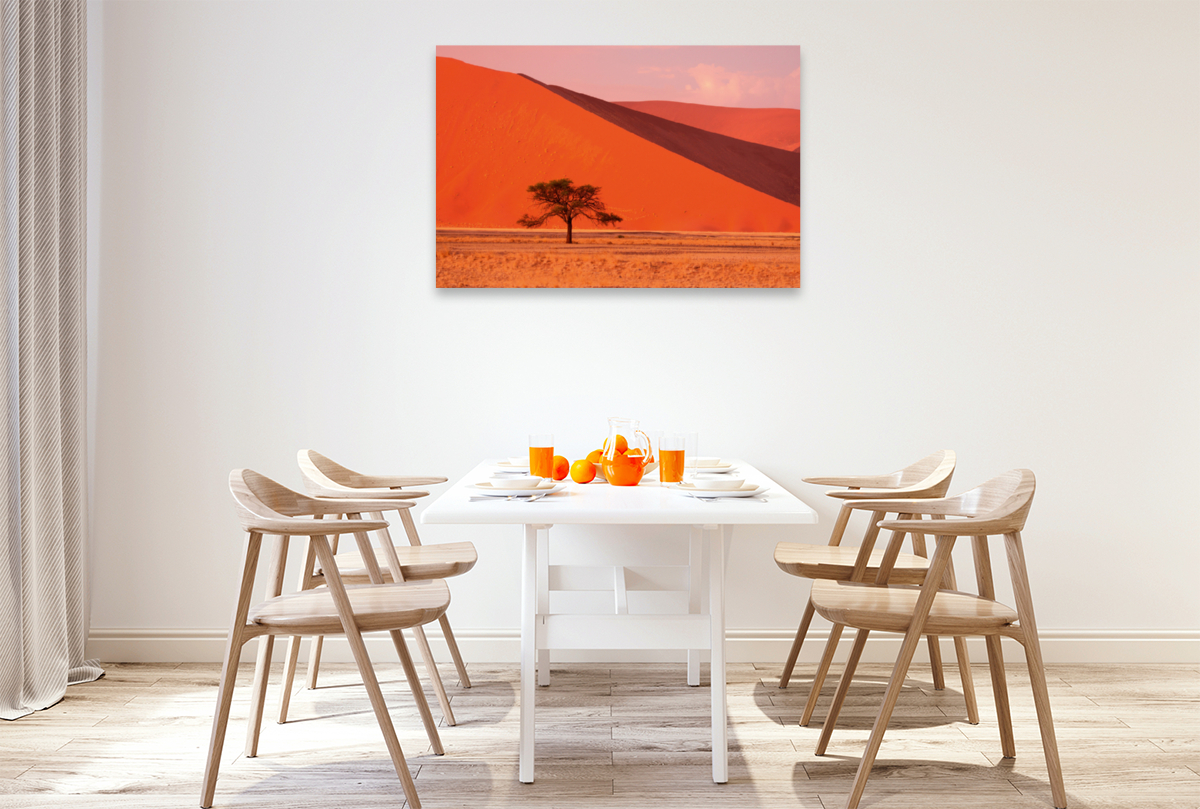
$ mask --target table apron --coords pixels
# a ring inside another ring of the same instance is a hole
[[[709,615],[539,615],[536,630],[538,648],[567,649],[708,649],[711,645],[711,621]]]

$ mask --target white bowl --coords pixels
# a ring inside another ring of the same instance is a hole
[[[523,457],[508,457],[508,463],[513,466],[528,466],[529,462],[528,456]]]
[[[492,485],[495,488],[506,489],[510,488],[517,489],[530,489],[535,488],[542,483],[543,478],[535,476],[510,476],[503,479],[494,481]]]
[[[733,490],[740,489],[743,485],[745,481],[741,478],[734,478],[726,476],[714,477],[697,476],[691,482],[695,488],[703,490]]]

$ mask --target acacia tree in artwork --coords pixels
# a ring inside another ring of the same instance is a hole
[[[572,229],[574,219],[581,216],[606,226],[623,221],[622,217],[608,212],[605,205],[599,198],[600,188],[590,185],[573,186],[571,179],[564,178],[530,185],[527,190],[541,214],[535,217],[525,214],[518,220],[518,224],[528,228],[538,227],[552,217],[561,218],[567,225],[566,243],[572,243]]]

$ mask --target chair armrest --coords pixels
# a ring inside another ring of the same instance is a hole
[[[439,484],[447,482],[448,478],[441,476],[376,476],[360,474],[356,476],[355,482],[365,488],[375,488],[392,489],[410,486],[426,486]]]
[[[1012,528],[1011,521],[984,520],[958,518],[960,519],[928,520],[884,520],[879,523],[880,529],[927,534],[935,536],[979,536],[1000,535],[1010,532]]]
[[[428,496],[428,492],[423,491],[382,488],[353,488],[337,489],[321,487],[320,494],[311,495],[317,498],[340,499],[377,499],[402,500]]]
[[[895,489],[865,488],[849,490],[835,490],[826,492],[827,496],[843,500],[896,500],[907,497],[910,501],[918,499],[933,499],[924,496],[928,493],[926,487],[914,488]],[[854,504],[853,508],[860,508],[861,506]]]
[[[389,527],[387,521],[365,520],[339,520],[305,519],[301,518],[289,519],[256,518],[246,528],[257,533],[290,536],[328,536],[379,530]]]
[[[803,478],[803,482],[817,485],[862,488],[885,488],[896,484],[898,478],[894,473],[885,475],[859,476],[823,476]]]
[[[933,515],[958,515],[959,504],[957,499],[935,498],[888,498],[884,499],[851,500],[847,504],[850,508],[893,513]]]
[[[379,512],[391,510],[397,511],[414,507],[414,502],[398,499],[378,499],[326,497],[309,498],[312,504],[319,508],[313,512],[328,515],[342,515],[350,513]]]

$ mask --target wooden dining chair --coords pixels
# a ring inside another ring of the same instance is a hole
[[[236,609],[227,641],[203,782],[200,806],[212,807],[241,649],[251,639],[262,637],[252,693],[246,755],[256,756],[273,636],[278,635],[345,634],[409,806],[421,805],[361,633],[389,630],[410,683],[416,682],[416,671],[399,630],[435,621],[448,607],[451,594],[443,581],[430,581],[412,585],[378,584],[347,588],[335,565],[329,535],[353,534],[366,565],[379,570],[366,532],[382,529],[387,523],[375,520],[321,518],[376,510],[389,505],[391,501],[314,499],[293,491],[249,469],[233,470],[229,482],[240,523],[249,534]],[[294,536],[307,536],[316,556],[328,572],[324,589],[281,594],[289,539]],[[251,601],[264,536],[274,540],[270,545],[268,598],[252,608]],[[428,732],[433,719],[418,683],[414,696]],[[435,752],[441,753],[440,743],[435,743]]]
[[[823,756],[869,633],[874,630],[905,634],[892,674],[845,808],[857,808],[921,635],[984,636],[995,699],[1003,757],[1012,759],[1016,753],[1000,639],[1007,636],[1023,644],[1055,808],[1066,809],[1066,798],[1021,536],[1035,491],[1034,473],[1021,469],[1001,475],[957,497],[922,500],[879,500],[865,505],[873,510],[933,516],[934,520],[906,519],[883,521],[879,527],[893,531],[874,582],[816,581],[811,598],[816,612],[831,621],[859,630],[815,751]],[[921,586],[893,582],[894,566],[905,534],[915,532],[935,533],[936,547]],[[955,539],[971,536],[979,595],[938,588],[949,566]],[[1016,610],[996,601],[987,538],[1003,535]]]
[[[778,543],[774,556],[777,566],[790,574],[815,580],[855,581],[874,580],[882,554],[870,550],[879,531],[878,524],[887,514],[873,511],[862,542],[858,547],[842,546],[841,542],[854,510],[863,508],[862,501],[887,497],[893,500],[938,497],[946,495],[956,466],[956,454],[949,449],[933,453],[903,469],[884,475],[875,475],[805,478],[805,482],[819,485],[845,487],[826,494],[843,501],[828,544]],[[812,683],[800,722],[803,727],[810,723],[841,636],[842,627],[834,623]],[[894,566],[894,581],[904,583],[923,582],[928,565],[926,544],[923,535],[914,534],[912,541],[915,554],[899,554]],[[979,720],[967,648],[964,639],[955,638],[955,648],[969,723],[977,724]],[[796,636],[782,671],[779,687],[786,689],[814,614],[811,598],[807,602]],[[939,638],[930,636],[928,645],[935,690],[943,690],[945,686]],[[953,588],[954,574],[952,565],[947,572],[947,584]]]
[[[447,478],[438,476],[387,476],[365,475],[351,470],[312,450],[300,450],[297,457],[306,490],[309,496],[327,498],[373,498],[393,503],[389,507],[372,513],[372,519],[383,520],[383,510],[395,510],[404,528],[408,544],[397,545],[392,541],[386,524],[380,531],[380,543],[387,565],[381,569],[383,582],[408,582],[446,579],[468,572],[478,561],[475,547],[471,541],[422,546],[410,511],[412,498],[427,496],[427,492],[411,490],[409,486],[426,486],[445,482]],[[412,630],[447,725],[457,724],[451,704],[423,628],[418,626]],[[286,722],[299,654],[300,637],[289,639],[279,711],[279,723]],[[335,558],[343,581],[354,584],[369,581],[371,576],[358,552],[338,553],[335,540]],[[438,620],[463,688],[471,688],[471,683],[448,618],[443,614]],[[324,566],[310,552],[301,575],[299,590],[307,590],[325,584]],[[316,688],[323,638],[313,636],[309,655],[307,687]]]

